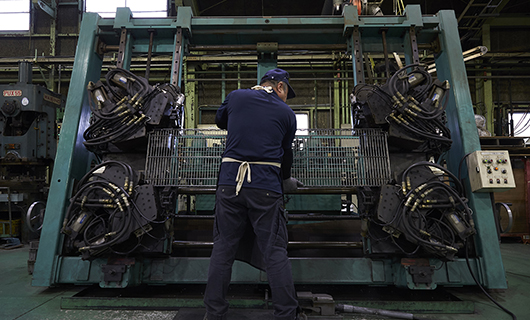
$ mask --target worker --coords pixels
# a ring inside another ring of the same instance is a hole
[[[228,130],[226,146],[221,163],[216,194],[213,250],[211,255],[208,276],[208,281],[204,297],[206,312],[205,320],[227,320],[228,304],[226,296],[231,277],[233,263],[235,259],[244,261],[267,273],[276,320],[292,320],[297,318],[298,303],[292,277],[290,262],[287,255],[287,227],[282,192],[289,193],[303,185],[290,174],[293,159],[292,144],[296,129],[296,117],[291,108],[286,104],[286,100],[295,97],[295,93],[289,83],[289,74],[283,69],[274,69],[267,72],[262,78],[260,84],[249,89],[239,89],[230,93],[216,113],[216,123],[219,128]]]

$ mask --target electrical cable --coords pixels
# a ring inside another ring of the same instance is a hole
[[[352,108],[353,117],[357,127],[363,127],[362,120],[366,121],[369,126],[373,125],[372,120],[377,125],[385,127],[383,117],[389,127],[390,136],[412,141],[411,145],[405,144],[407,149],[417,148],[416,150],[422,152],[431,152],[438,155],[449,149],[452,143],[450,131],[445,124],[445,113],[449,100],[448,90],[449,86],[447,82],[441,82],[432,78],[421,64],[409,64],[396,71],[382,86],[378,85],[362,84],[356,86],[353,91]],[[363,109],[366,105],[371,111]]]
[[[105,76],[106,85],[99,81],[95,86],[92,82],[88,87],[89,95],[89,103],[92,113],[89,126],[83,134],[85,147],[96,154],[106,152],[115,144],[129,140],[134,137],[143,137],[152,127],[160,124],[160,119],[165,116],[175,119],[175,127],[181,127],[184,112],[183,108],[184,96],[180,93],[180,88],[171,84],[150,85],[147,79],[135,75],[126,69],[116,68],[109,71]],[[117,148],[134,148],[135,144],[127,145],[121,144]],[[157,98],[162,94],[164,98]],[[157,120],[151,121],[153,116]],[[142,132],[144,128],[148,130]]]
[[[463,245],[460,241],[474,234],[474,224],[472,220],[472,210],[467,206],[468,200],[463,195],[464,188],[458,178],[445,168],[432,162],[420,161],[409,166],[401,173],[402,191],[396,193],[400,200],[399,204],[395,204],[393,216],[388,222],[381,223],[372,218],[376,225],[389,228],[398,232],[384,230],[391,234],[401,234],[410,242],[437,256],[451,260]],[[395,239],[391,238],[394,245],[407,255],[415,254],[405,250]],[[424,172],[422,167],[429,171]]]
[[[479,282],[474,274],[470,264],[469,258],[468,245],[467,240],[464,245],[465,247],[465,258],[468,269],[473,279],[477,285],[486,296],[489,299],[496,305],[505,312],[511,316],[513,320],[517,320],[517,318],[514,313],[513,313],[507,309],[495,300],[484,288]]]
[[[141,211],[133,199],[137,199],[139,194],[135,179],[136,174],[129,164],[120,161],[110,160],[97,165],[81,178],[68,207],[63,225],[62,232],[70,237],[69,246],[73,249],[77,249],[85,255],[95,255],[109,249],[117,254],[128,254],[140,247],[138,243],[128,250],[115,250],[113,246],[123,243],[130,238],[129,234],[136,230],[142,230],[141,235],[137,236],[139,243],[145,234],[157,241],[167,240],[167,235],[161,238],[150,234],[152,228],[145,226],[150,223],[163,224],[170,217],[166,217],[159,221],[157,218],[148,218]]]

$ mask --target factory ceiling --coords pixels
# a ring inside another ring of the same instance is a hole
[[[332,6],[333,0],[194,0],[197,10],[197,15],[206,16],[271,16],[294,15],[319,15],[325,13],[330,13]],[[440,10],[449,9],[455,10],[458,15],[467,9],[468,13],[473,14],[479,9],[478,13],[484,9],[485,5],[490,6],[489,11],[493,10],[495,6],[502,8],[498,14],[530,14],[530,1],[526,0],[414,0],[403,0],[403,4],[420,4],[424,14],[434,14]],[[381,5],[382,12],[386,15],[391,15],[394,13],[393,8],[393,0],[384,0]]]
[[[516,26],[525,26],[530,28],[530,0],[407,0],[403,0],[403,5],[416,4],[420,5],[423,14],[434,14],[441,10],[454,10],[458,21],[461,41],[469,46],[477,45],[481,43],[482,26],[487,23],[491,24],[493,20],[498,21],[495,25]],[[193,5],[195,16],[253,16],[322,15],[339,14],[339,11],[333,11],[333,0],[206,0],[183,0]],[[395,4],[396,0],[370,1],[368,3],[379,2],[381,11],[385,15],[396,15]],[[366,0],[348,0],[353,3],[362,2]]]

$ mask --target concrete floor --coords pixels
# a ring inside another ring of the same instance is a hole
[[[84,320],[94,319],[105,320],[133,319],[142,320],[171,320],[177,316],[178,311],[109,310],[67,310],[61,309],[61,297],[71,297],[85,288],[77,286],[63,286],[56,288],[31,287],[31,277],[28,273],[27,261],[30,248],[26,247],[10,250],[0,250],[0,316],[0,320],[43,320],[47,319]],[[530,319],[530,246],[519,243],[501,243],[501,249],[509,286],[508,291],[491,293],[493,297],[502,305],[514,313],[518,319]],[[468,287],[448,290],[462,300],[475,302],[475,314],[431,314],[417,315],[426,319],[438,319],[442,320],[461,319],[512,319],[490,301],[476,288]],[[382,316],[347,314],[341,319],[390,319]]]

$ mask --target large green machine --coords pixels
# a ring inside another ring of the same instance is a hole
[[[465,155],[480,148],[472,107],[455,15],[453,11],[443,11],[431,16],[422,16],[419,6],[407,6],[404,16],[359,16],[355,7],[345,7],[343,16],[291,17],[193,17],[190,8],[179,7],[177,17],[162,19],[135,19],[128,8],[119,8],[114,19],[103,19],[93,13],[86,13],[83,19],[56,159],[32,284],[36,286],[50,286],[64,284],[99,284],[103,287],[123,287],[141,284],[200,284],[206,282],[208,265],[207,244],[196,241],[174,241],[175,234],[166,238],[155,255],[147,253],[82,256],[79,252],[65,251],[65,235],[61,232],[74,187],[97,160],[83,145],[83,133],[90,124],[90,111],[87,85],[100,79],[103,62],[102,48],[118,47],[117,66],[128,70],[134,54],[163,54],[172,56],[171,85],[180,86],[183,81],[183,59],[192,44],[195,48],[213,46],[255,46],[258,50],[257,79],[266,70],[277,66],[277,47],[310,48],[344,46],[352,59],[354,85],[365,83],[363,53],[404,52],[407,65],[419,62],[419,44],[436,48],[435,60],[438,80],[449,82],[446,118],[454,142],[445,157],[448,170],[456,174]],[[308,244],[297,241],[290,244],[290,249],[303,248],[291,256],[294,280],[298,284],[396,285],[413,289],[433,289],[439,286],[475,285],[462,251],[450,259],[443,259],[433,255],[405,257],[401,254],[377,253],[372,250],[374,239],[360,232],[363,221],[352,215],[340,213],[340,203],[338,217],[305,215],[306,219],[323,223],[300,231],[310,239],[320,239],[319,233],[332,232],[337,225],[327,224],[327,220],[338,220],[340,225],[351,229],[352,237],[347,241],[319,241],[314,251]],[[473,215],[475,231],[469,263],[480,284],[489,289],[503,289],[507,287],[489,194],[472,192],[465,182],[466,196]],[[350,195],[359,191],[361,187],[376,188],[382,183],[344,183],[333,188],[308,188],[301,192],[312,193],[312,200],[326,193]],[[233,270],[232,283],[266,283],[265,273],[237,261]],[[199,215],[195,217],[179,216],[180,208],[176,208],[169,220],[176,227],[186,225],[191,229],[202,223],[204,229],[211,228],[211,216]],[[188,186],[178,189],[178,194],[163,193],[164,199],[191,196],[187,199],[198,199],[213,189]],[[198,133],[204,137],[211,151],[222,138],[206,135],[203,131]],[[362,143],[357,132],[352,142],[339,145],[345,148]],[[184,124],[192,123],[192,110],[187,110]],[[356,165],[368,172],[368,162],[357,161]],[[294,219],[289,225],[304,228],[303,223]],[[183,129],[165,136],[185,136]],[[161,182],[156,187],[171,188],[171,182]],[[170,161],[158,165],[170,168],[175,164]],[[184,142],[183,146],[192,147],[193,142]],[[463,175],[468,171],[462,166]],[[386,148],[381,144],[376,149]],[[294,199],[291,206],[297,207]]]

